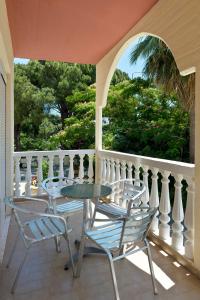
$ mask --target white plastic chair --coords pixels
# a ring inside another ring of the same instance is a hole
[[[64,237],[67,242],[68,249],[70,257],[73,273],[74,275],[74,265],[73,258],[70,245],[69,236],[69,232],[71,232],[65,219],[58,215],[42,213],[31,210],[24,208],[22,203],[16,203],[13,198],[6,197],[4,201],[7,206],[11,208],[14,213],[15,219],[18,225],[19,232],[14,243],[14,245],[7,263],[8,268],[10,264],[17,244],[19,233],[22,238],[26,249],[25,255],[20,265],[11,289],[11,293],[14,293],[19,277],[27,256],[28,251],[33,244],[44,241],[49,239],[56,238]],[[37,204],[39,202],[45,204],[46,207],[48,207],[48,201],[42,199],[30,198],[22,198],[22,200],[29,200],[33,201]],[[21,214],[24,214],[32,216],[31,220],[25,221],[21,220]]]
[[[97,246],[104,250],[108,257],[110,265],[110,269],[112,277],[112,281],[115,294],[115,299],[120,300],[116,277],[114,265],[114,262],[139,251],[147,250],[148,258],[152,281],[153,286],[154,294],[158,294],[157,290],[154,273],[150,249],[147,237],[147,234],[151,224],[151,222],[156,212],[156,209],[146,208],[131,208],[131,210],[135,210],[135,212],[126,217],[121,218],[109,219],[95,219],[95,222],[101,222],[108,223],[101,226],[94,227],[89,230],[85,230],[85,234],[82,239],[79,251],[79,257],[76,274],[76,278],[80,276],[84,246],[85,239],[88,239],[95,243]],[[122,255],[121,252],[122,247],[130,243],[136,243],[139,242],[143,242],[144,246],[140,248],[131,248],[131,250],[125,247],[126,250]]]

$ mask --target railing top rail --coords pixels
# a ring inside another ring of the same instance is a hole
[[[77,154],[82,155],[86,154],[91,155],[95,154],[95,150],[93,149],[80,149],[76,150],[59,150],[41,151],[30,151],[14,152],[13,155],[14,157],[18,157],[35,156],[45,156],[52,155],[52,154],[56,156],[63,155],[75,155]]]
[[[131,162],[136,163],[140,165],[145,165],[149,167],[150,168],[158,168],[159,170],[168,171],[173,175],[177,174],[181,174],[186,177],[193,177],[194,175],[195,164],[186,163],[177,161],[173,161],[169,160],[150,157],[147,157],[138,155],[119,152],[106,150],[99,150],[98,152],[100,156],[102,156],[106,158],[111,158],[118,159],[122,161]]]

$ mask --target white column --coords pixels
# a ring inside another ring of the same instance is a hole
[[[18,196],[16,197],[20,196],[20,183],[21,179],[20,168],[20,157],[15,157],[15,196]]]
[[[178,251],[182,251],[183,249],[183,227],[182,222],[184,218],[183,204],[182,201],[182,181],[183,177],[181,174],[177,174],[176,176],[175,174],[175,181],[176,179],[175,186],[174,204],[173,206],[172,217],[174,222],[172,226],[172,246],[174,249]]]
[[[101,160],[101,171],[102,169],[101,183],[104,184],[106,183],[106,175],[107,171],[106,166],[106,159],[102,157]]]
[[[88,174],[89,182],[92,183],[93,181],[94,174],[93,165],[93,160],[94,156],[93,155],[89,155],[89,161]]]
[[[156,207],[156,209],[159,205],[158,185],[158,175],[157,177],[158,172],[158,168],[153,168],[152,171],[152,180],[151,193],[149,203],[151,208],[152,207]],[[157,213],[154,218],[151,226],[151,230],[155,233],[157,234],[158,232],[158,219],[157,217],[158,213]]]
[[[27,196],[31,196],[31,180],[32,176],[31,171],[31,165],[32,157],[31,155],[27,155],[26,160],[27,164],[26,177],[25,195]]]
[[[187,204],[185,213],[184,224],[186,228],[185,234],[184,234],[186,239],[185,244],[185,256],[190,259],[193,259],[194,235],[194,203],[195,191],[194,179],[192,178],[188,178],[187,181],[188,186],[187,189]]]
[[[170,172],[168,171],[163,171],[162,174],[162,181],[161,179],[162,184],[162,188],[160,202],[159,209],[161,214],[159,220],[160,218],[159,233],[159,237],[164,240],[167,241],[169,241],[170,237],[170,225],[168,224],[170,220],[169,214],[171,210],[170,200],[169,189],[169,181],[168,176],[169,178]]]
[[[149,166],[145,166],[147,165],[143,166],[143,181],[146,188],[146,190],[144,196],[142,198],[143,206],[149,206],[148,201],[149,203],[149,187],[148,180],[149,172],[148,174]]]
[[[99,150],[102,150],[102,107],[97,105],[97,99],[96,101],[96,113],[95,132],[95,148],[96,152],[95,159],[95,182],[97,182],[97,183],[101,181],[101,170],[100,163],[101,165],[101,160],[98,153]],[[96,92],[97,94],[100,87],[99,88],[98,81],[96,84]]]
[[[110,160],[111,159],[107,158],[107,163],[106,178],[106,184],[110,183],[110,177],[111,169]]]
[[[115,162],[113,158],[111,158],[111,172],[110,177],[111,183],[114,182],[115,182]]]
[[[62,154],[59,154],[59,175],[60,177],[64,177],[64,171],[63,166],[64,156],[66,155]]]
[[[69,155],[70,161],[69,172],[69,176],[68,174],[69,179],[74,179],[74,155]]]
[[[81,184],[83,182],[84,174],[83,160],[84,156],[83,154],[78,155],[80,156],[80,161],[79,172],[79,176],[78,176],[80,180]]]
[[[54,177],[53,164],[54,159],[54,155],[53,154],[49,154],[48,157],[49,158],[48,165],[49,169],[48,170],[48,177]]]
[[[128,179],[130,180],[134,179],[132,177],[132,170],[133,172],[132,167],[132,162],[130,161],[127,162],[128,167],[127,172],[128,170]]]
[[[38,163],[38,168],[37,173],[38,173],[37,177],[38,181],[38,195],[41,195],[43,191],[41,184],[42,186],[43,176],[42,166],[43,156],[39,156],[37,157]]]

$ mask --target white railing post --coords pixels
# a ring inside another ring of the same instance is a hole
[[[169,241],[170,237],[170,225],[168,224],[170,220],[169,214],[171,210],[170,200],[169,189],[169,180],[170,172],[168,171],[163,171],[162,174],[162,181],[161,179],[162,184],[162,188],[160,202],[159,209],[161,214],[159,220],[160,218],[159,233],[159,237],[164,240],[167,241]]]
[[[110,182],[110,173],[111,171],[110,160],[111,159],[107,158],[107,163],[106,178],[106,184],[109,184]]]
[[[16,197],[20,196],[20,183],[21,179],[20,168],[20,157],[16,156],[18,157],[15,157],[15,196],[18,196]]]
[[[192,178],[188,178],[187,181],[188,185],[187,190],[187,202],[185,214],[184,225],[186,226],[185,237],[186,238],[185,245],[185,256],[190,259],[193,259],[194,235],[194,198],[195,194],[194,185],[194,179]]]
[[[78,176],[80,180],[80,183],[84,182],[83,181],[84,176],[84,172],[83,161],[84,155],[81,154],[79,155],[80,159],[79,174]]]
[[[53,154],[49,154],[48,157],[49,158],[48,165],[49,169],[48,170],[48,177],[54,177],[53,165],[54,159],[54,155]]]
[[[123,160],[121,163],[121,179],[125,180],[126,178],[126,161]]]
[[[149,172],[148,174],[149,166],[146,166],[146,165],[142,167],[143,169],[143,180],[146,190],[144,196],[142,198],[143,206],[145,207],[149,206],[149,185],[148,180]]]
[[[68,179],[74,179],[74,155],[69,154],[71,155],[69,155],[70,160],[69,173],[68,177],[70,178]]]
[[[152,182],[150,198],[149,203],[151,208],[152,207],[157,208],[159,205],[158,185],[158,178],[157,173],[158,175],[158,168],[152,168]],[[151,230],[155,233],[157,234],[158,232],[158,222],[157,213],[154,218],[151,226]]]
[[[63,166],[64,156],[66,155],[62,154],[59,154],[59,175],[60,177],[64,177],[64,170]]]
[[[140,165],[138,161],[137,160],[135,164],[134,177],[135,177],[135,181],[134,185],[136,186],[140,186],[140,182],[139,184],[138,181],[140,178]]]
[[[178,251],[182,251],[183,249],[183,227],[182,222],[184,218],[183,204],[182,201],[182,181],[183,177],[181,174],[177,174],[176,176],[175,174],[175,181],[176,179],[175,186],[174,204],[173,206],[172,217],[174,222],[172,226],[172,246],[174,249]]]
[[[101,183],[104,184],[106,183],[106,172],[107,174],[106,170],[107,172],[106,164],[106,160],[107,159],[103,158],[101,160],[101,166],[102,164],[101,170],[102,168],[102,174]]]
[[[89,155],[89,161],[88,174],[89,182],[92,183],[93,181],[94,174],[93,165],[93,161],[94,155]]]
[[[25,194],[27,196],[31,196],[31,178],[32,180],[31,167],[32,157],[31,155],[27,155],[26,158],[27,166],[26,175],[26,179]]]
[[[37,172],[38,176],[38,195],[41,195],[43,191],[41,184],[42,186],[43,176],[42,164],[43,158],[42,156],[38,156],[37,158],[38,164],[38,168]]]
[[[115,162],[113,158],[111,160],[111,172],[110,177],[111,183],[114,182],[115,182]]]
[[[132,170],[133,172],[132,168],[132,164],[133,166],[132,162],[128,161],[127,163],[128,167],[127,171],[128,175],[127,173],[128,176],[127,176],[129,180],[130,180],[134,179],[132,177]]]

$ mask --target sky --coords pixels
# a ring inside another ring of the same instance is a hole
[[[144,64],[144,60],[142,59],[138,59],[137,63],[133,65],[131,65],[129,61],[130,59],[130,55],[131,51],[134,47],[138,40],[135,40],[124,52],[119,60],[117,67],[119,69],[127,73],[129,73],[128,74],[130,78],[139,77],[139,76],[142,77],[142,71]],[[16,63],[26,64],[30,60],[26,59],[15,58],[14,61]]]

